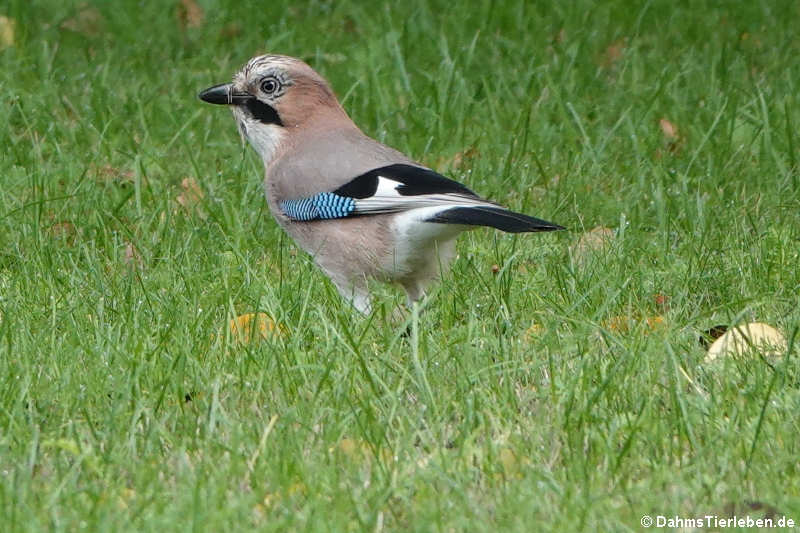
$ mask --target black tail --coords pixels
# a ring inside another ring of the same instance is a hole
[[[469,207],[454,207],[441,212],[430,218],[426,222],[494,227],[502,231],[513,233],[550,231],[566,229],[556,224],[498,207],[484,206],[471,206]]]

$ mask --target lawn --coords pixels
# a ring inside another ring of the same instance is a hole
[[[373,2],[186,0],[172,2],[8,0],[0,5],[0,479],[2,531],[640,531],[642,517],[785,516],[800,522],[800,377],[796,337],[800,326],[800,5],[796,2],[651,2],[409,1],[380,6]],[[251,56],[268,51],[301,57],[329,79],[349,113],[365,132],[502,204],[569,227],[564,233],[513,236],[481,228],[461,236],[455,265],[405,326],[390,317],[404,296],[394,287],[375,285],[375,312],[365,319],[345,305],[329,282],[271,219],[262,194],[263,165],[239,137],[229,111],[198,101],[198,91],[229,79]],[[765,321],[782,331],[790,346],[780,358],[749,355],[708,363],[697,337],[710,326]],[[263,313],[269,323],[240,335],[229,324],[248,313]]]

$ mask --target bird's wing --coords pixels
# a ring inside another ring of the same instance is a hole
[[[288,217],[295,220],[308,220],[341,218],[351,216],[401,212],[424,207],[449,206],[492,206],[496,205],[482,199],[464,185],[444,177],[431,170],[408,164],[393,164],[369,171],[351,180],[333,191],[326,191],[307,197],[280,201],[281,208]]]
[[[391,164],[365,173],[353,179],[336,189],[301,198],[281,201],[279,205],[286,216],[297,221],[325,220],[367,215],[412,212],[406,222],[412,224],[423,222],[469,226],[487,226],[514,233],[559,230],[561,226],[520,213],[513,212],[498,205],[482,199],[464,185],[444,177],[431,170],[408,164]]]

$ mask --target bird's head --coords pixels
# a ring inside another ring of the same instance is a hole
[[[281,55],[265,55],[252,58],[233,78],[233,82],[210,87],[199,94],[199,98],[208,103],[230,106],[232,110],[242,136],[248,140],[268,165],[285,139],[303,128],[313,127],[312,122],[317,122],[318,126],[346,117],[327,81],[301,60]]]

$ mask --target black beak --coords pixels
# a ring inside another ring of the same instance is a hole
[[[199,98],[208,103],[222,105],[235,105],[246,104],[252,100],[253,96],[249,94],[235,91],[231,83],[215,85],[199,93]]]

